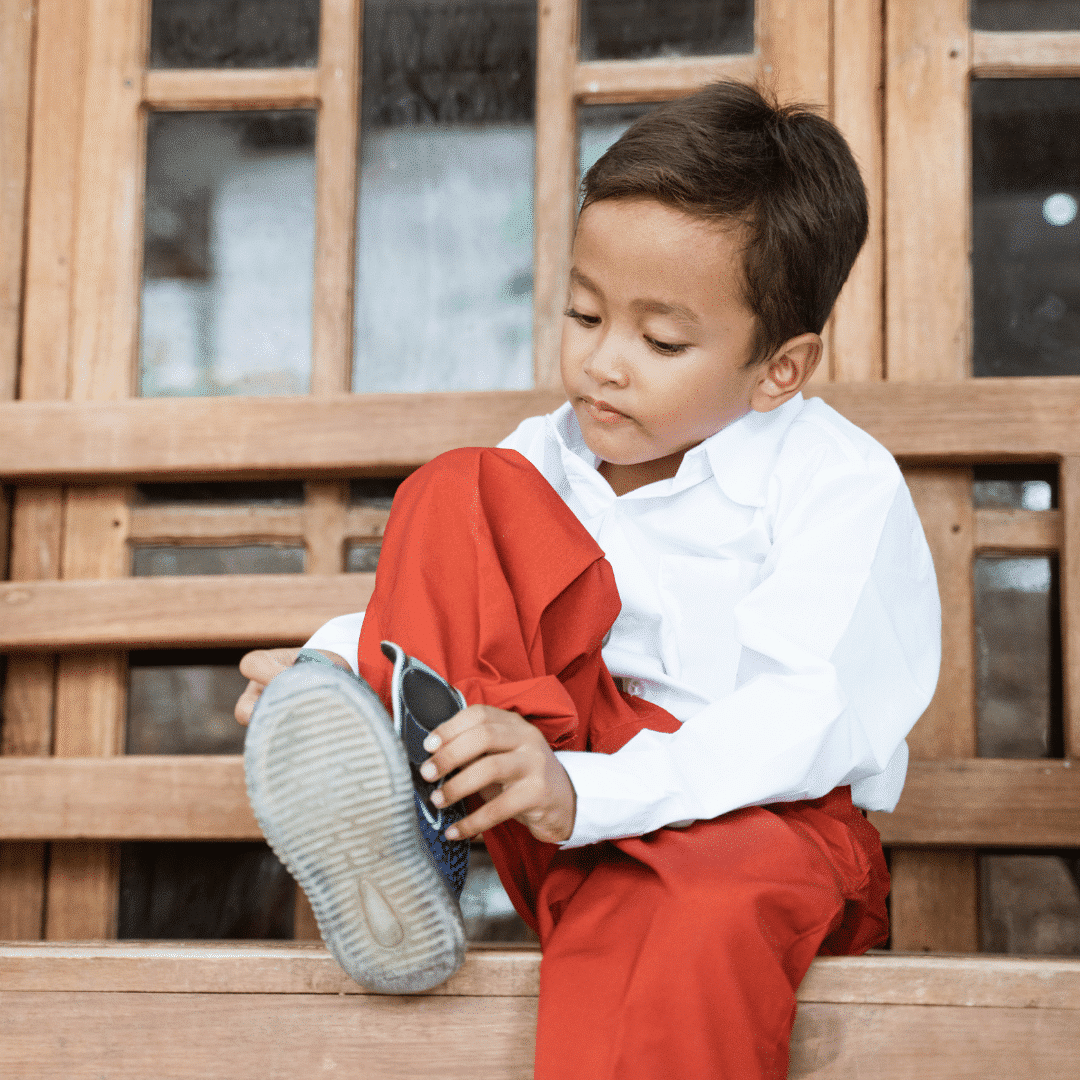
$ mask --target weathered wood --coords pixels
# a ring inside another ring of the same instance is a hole
[[[760,61],[754,54],[717,57],[668,58],[627,61],[589,61],[578,64],[573,77],[574,96],[582,104],[652,102],[670,99],[691,94],[708,83],[728,78],[746,82],[753,81],[760,72]]]
[[[1064,540],[1064,524],[1061,511],[985,510],[975,511],[975,549],[981,551],[1000,551],[1041,553],[1061,551]]]
[[[359,80],[361,17],[359,0],[322,0],[321,9],[318,85],[320,102],[316,146],[316,204],[311,393],[319,396],[349,389],[353,315],[353,281],[355,253],[357,146],[359,135]]]
[[[186,69],[149,69],[141,77],[142,98],[146,105],[156,110],[205,110],[314,108],[318,105],[322,88],[319,72],[311,69],[294,68],[290,69],[242,69],[222,70]]]
[[[337,575],[342,572],[344,556],[344,541],[346,526],[346,502],[348,495],[348,485],[340,482],[312,482],[307,485],[305,502],[302,513],[306,551],[306,574]]]
[[[776,89],[781,101],[791,100],[818,104],[828,110],[832,104],[831,65],[831,0],[768,0],[757,12],[755,37],[761,60],[760,74],[765,84]]]
[[[124,402],[0,402],[0,478],[19,479],[120,477],[155,478],[370,475],[412,468],[447,450],[462,445],[495,445],[525,417],[554,410],[565,398],[557,391],[498,392],[400,395],[342,395],[329,398],[271,398],[143,399]],[[1080,381],[1067,378],[982,379],[950,384],[857,383],[821,385],[814,392],[900,457],[912,461],[1048,461],[1080,453]]]
[[[1059,474],[1059,498],[1065,524],[1061,563],[1061,625],[1063,649],[1064,727],[1065,756],[1073,760],[1080,758],[1080,456],[1070,456],[1062,461]]]
[[[25,217],[29,153],[28,144],[30,129],[30,96],[35,9],[32,0],[0,0],[0,400],[14,398],[17,378],[22,300]]]
[[[969,370],[971,307],[969,282],[970,184],[970,145],[968,103],[969,40],[967,0],[886,4],[886,263],[887,267],[886,328],[887,375],[891,381],[961,380]]]
[[[142,543],[183,544],[197,541],[227,543],[245,543],[299,541],[304,538],[308,511],[294,508],[247,506],[240,507],[136,506],[129,509],[128,539]],[[383,536],[389,511],[377,508],[344,506],[341,528],[343,539],[374,539]]]
[[[302,642],[327,619],[346,612],[363,610],[373,590],[374,575],[357,573],[325,575],[258,575],[137,578],[95,581],[0,583],[0,648],[33,650],[120,646],[128,647],[226,645],[264,645]]]
[[[974,953],[979,951],[979,913],[978,856],[971,850],[934,850],[893,847],[891,854],[890,928],[892,947],[906,952],[927,953]]]
[[[833,7],[833,43],[834,85],[832,95],[832,118],[847,139],[859,165],[868,194],[870,221],[868,237],[839,298],[832,319],[830,378],[837,381],[881,380],[884,373],[883,340],[884,262],[883,202],[884,198],[882,83],[882,0],[835,0]]]
[[[45,897],[45,865],[46,845],[42,842],[10,842],[0,844],[0,936],[4,940],[39,940],[43,935],[43,917]]]
[[[971,60],[972,74],[976,77],[1003,77],[1014,78],[1037,77],[1075,77],[1080,74],[1080,32],[997,32],[975,31],[971,35]]]
[[[535,387],[557,391],[560,385],[559,352],[569,270],[573,223],[577,205],[578,153],[574,91],[575,65],[578,49],[578,23],[577,0],[555,0],[538,6],[536,110],[536,140],[534,210],[533,365]]]

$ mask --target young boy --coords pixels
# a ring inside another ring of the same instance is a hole
[[[419,470],[398,490],[367,614],[334,619],[308,642],[374,688],[313,664],[290,668],[262,694],[247,751],[257,810],[317,907],[323,932],[337,955],[400,958],[416,935],[429,930],[448,971],[459,960],[460,944],[445,937],[447,893],[420,872],[408,769],[379,702],[390,704],[418,777],[421,827],[438,858],[481,831],[510,896],[543,945],[536,1064],[538,1078],[785,1077],[796,989],[816,953],[859,953],[886,940],[888,877],[877,833],[858,809],[893,809],[906,776],[906,734],[931,698],[939,664],[939,609],[933,569],[917,516],[894,460],[874,440],[802,390],[821,357],[821,331],[867,232],[866,194],[847,145],[832,125],[800,106],[776,107],[754,89],[728,81],[659,108],[637,122],[585,176],[560,357],[568,405],[522,424],[497,450],[455,450]],[[292,663],[296,649],[248,654],[241,669],[253,680],[236,711],[245,720],[268,679]],[[276,811],[259,787],[272,772],[293,802]]]

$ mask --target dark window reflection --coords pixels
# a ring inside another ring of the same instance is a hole
[[[1057,509],[1058,470],[1056,465],[1002,464],[976,465],[973,470],[973,503],[976,509],[1030,510],[1037,511]]]
[[[979,376],[1080,375],[1080,80],[1048,79],[1044,80],[976,80],[972,86],[973,138],[973,193],[974,373]]]
[[[248,683],[237,668],[244,649],[208,649],[204,650],[140,650],[129,653],[128,707],[125,751],[129,754],[242,754],[245,729],[235,719],[232,709]]]
[[[298,506],[303,502],[304,490],[302,481],[270,481],[154,482],[136,485],[136,505],[188,505],[211,506],[241,505]]]
[[[375,541],[351,542],[346,549],[345,571],[352,573],[372,573],[376,570],[382,542]]]
[[[989,854],[980,857],[981,915],[981,951],[1017,955],[1080,956],[1080,852],[1066,851],[1058,853]]]
[[[118,937],[122,939],[287,939],[292,937],[295,888],[293,881],[271,850],[264,843],[182,843],[140,842],[122,844],[121,858]]]
[[[974,559],[975,632],[977,653],[976,688],[978,754],[984,757],[1011,758],[1062,757],[1062,707],[1060,649],[1059,589],[1056,559],[1048,557],[983,557]]]
[[[1003,0],[971,0],[970,13],[972,29],[996,31],[1057,31],[1080,30],[1080,0]]]
[[[360,156],[353,388],[358,391],[524,389],[532,383],[532,227],[536,18],[535,0],[368,0],[364,5],[362,122]]]
[[[154,68],[264,68],[298,66],[314,66],[317,62],[320,0],[152,0],[151,19],[150,66]]]
[[[581,58],[589,60],[628,60],[644,58],[734,54],[752,52],[754,45],[754,0],[581,0]]]
[[[302,546],[268,545],[220,546],[142,545],[132,548],[132,576],[169,576],[303,573],[306,550]]]
[[[349,484],[349,504],[378,509],[390,509],[394,495],[402,482],[401,478],[365,478],[351,480]]]

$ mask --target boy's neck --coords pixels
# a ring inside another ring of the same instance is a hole
[[[618,497],[636,489],[661,480],[673,478],[677,472],[685,452],[681,450],[662,458],[634,464],[621,465],[601,460],[598,470]]]

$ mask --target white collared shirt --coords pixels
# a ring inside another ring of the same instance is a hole
[[[613,569],[623,607],[603,647],[604,661],[630,692],[654,702],[683,722],[675,734],[642,731],[614,755],[558,751],[577,793],[576,826],[565,847],[647,833],[672,823],[711,818],[744,806],[822,797],[839,784],[851,784],[854,802],[865,809],[891,810],[900,796],[908,763],[905,736],[933,696],[940,658],[940,610],[933,566],[917,514],[896,463],[882,446],[818,399],[797,397],[770,413],[750,413],[686,453],[675,477],[617,496],[599,472],[568,404],[546,417],[531,417],[499,445],[520,451],[545,476],[603,550]],[[327,623],[308,643],[355,660],[361,616],[345,616]]]

